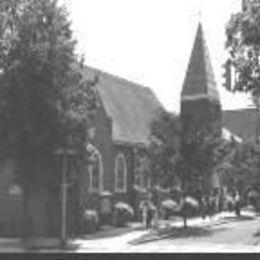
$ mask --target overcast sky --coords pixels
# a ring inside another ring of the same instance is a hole
[[[221,101],[224,109],[229,109],[245,107],[248,102],[248,97],[235,96],[226,92],[222,86],[223,81],[222,77],[223,71],[221,66],[225,59],[224,45],[225,41],[225,26],[232,12],[239,10],[242,0],[113,0],[59,0],[66,4],[71,15],[75,36],[78,41],[78,52],[84,53],[87,65],[91,66],[152,88],[164,106],[169,110],[178,112],[180,103],[180,93],[183,83],[199,19],[202,23],[221,97]]]

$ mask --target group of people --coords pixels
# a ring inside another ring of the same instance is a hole
[[[152,194],[150,193],[148,193],[147,197],[141,202],[140,206],[140,210],[142,214],[142,219],[144,223],[144,224],[147,229],[152,227],[153,226],[151,225],[156,223],[152,223],[156,220],[157,214],[157,209],[153,202],[152,201]]]
[[[208,215],[211,218],[218,210],[219,205],[218,202],[218,196],[213,192],[215,191],[211,191],[209,195],[203,195],[201,201],[202,214],[202,218],[205,219]]]
[[[227,208],[230,212],[234,210],[237,216],[240,216],[241,202],[241,198],[239,192],[236,190],[231,191],[224,199],[224,201],[220,201],[220,197],[218,193],[217,193],[212,190],[209,195],[203,195],[202,198],[202,218],[204,219],[208,216],[211,218],[214,214],[218,213],[221,209],[221,203],[226,202]]]
[[[230,212],[234,209],[237,216],[240,216],[241,200],[239,192],[237,190],[233,190],[227,197],[227,203],[228,209]]]
[[[148,193],[145,199],[140,203],[139,209],[141,213],[143,222],[147,229],[156,226],[156,221],[158,221],[158,212],[157,208],[153,202],[152,197],[152,193]],[[219,194],[213,190],[207,195],[202,195],[201,200],[201,209],[202,217],[204,220],[207,216],[210,218],[212,217],[221,210],[221,200]],[[234,210],[237,216],[240,216],[241,202],[241,198],[239,193],[237,190],[233,190],[225,197],[227,208],[230,212]]]

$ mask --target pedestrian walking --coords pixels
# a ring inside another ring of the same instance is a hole
[[[211,189],[211,194],[210,192],[208,207],[209,207],[208,212],[209,210],[209,216],[211,220],[215,212],[215,207],[216,199],[214,193],[213,189],[212,191]]]
[[[248,197],[248,205],[252,205],[252,206],[256,207],[257,203],[257,199],[258,195],[256,191],[251,187],[248,192],[247,199]]]
[[[233,209],[234,204],[234,200],[232,195],[230,193],[226,195],[226,199],[228,211],[231,213]]]
[[[235,209],[236,214],[239,218],[240,214],[240,196],[238,191],[236,191],[235,190],[234,195]]]
[[[156,209],[156,208],[152,202],[151,200],[151,196],[152,195],[148,194],[146,199],[141,202],[140,207],[142,214],[142,219],[145,226],[148,229],[152,227],[153,219],[155,215]]]
[[[209,200],[208,196],[204,195],[202,197],[201,203],[202,201],[201,205],[202,207],[202,219],[205,220],[208,215],[209,217]]]

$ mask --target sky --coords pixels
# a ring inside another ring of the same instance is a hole
[[[232,13],[240,10],[242,0],[183,0],[179,1],[173,0],[60,0],[61,3],[65,3],[69,12],[75,37],[78,41],[77,52],[85,56],[86,65],[90,66],[151,88],[167,110],[178,113],[180,108],[180,95],[186,72],[198,23],[201,20],[221,98],[221,102],[224,109],[235,109],[247,107],[250,98],[239,94],[234,95],[227,92],[222,85],[224,81],[222,77],[224,71],[221,65],[224,63],[226,55],[224,47],[225,43],[225,27]]]

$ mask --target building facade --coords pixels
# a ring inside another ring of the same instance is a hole
[[[87,66],[84,70],[84,76],[86,80],[92,80],[99,74],[99,80],[96,87],[99,104],[97,111],[93,114],[92,121],[93,125],[87,132],[89,142],[83,154],[72,154],[66,158],[67,194],[67,216],[66,223],[68,236],[76,236],[82,231],[82,213],[87,209],[102,211],[103,207],[101,203],[102,196],[109,196],[110,205],[106,204],[106,210],[112,210],[114,204],[120,200],[128,203],[137,209],[145,193],[148,183],[144,176],[140,176],[136,170],[136,154],[141,151],[149,144],[150,130],[151,123],[156,120],[159,114],[164,108],[150,89]],[[230,124],[225,118],[224,129],[222,123],[222,113],[220,100],[201,24],[199,24],[181,95],[181,118],[184,129],[182,139],[186,140],[192,132],[213,132],[218,136],[228,139],[232,138],[232,133],[227,129]],[[44,185],[44,180],[39,180],[39,185],[30,191],[29,202],[33,214],[30,216],[33,236],[59,236],[61,229],[61,207],[62,203],[61,190],[61,174],[64,170],[63,161],[55,168],[42,167],[42,177],[45,171],[53,171],[53,176],[59,176],[50,183]],[[22,231],[24,213],[22,205],[23,201],[23,192],[15,180],[15,162],[10,159],[0,161],[0,200],[1,204],[0,225],[0,235],[21,235]],[[218,175],[212,171],[207,177],[208,188],[219,188],[221,184]]]

